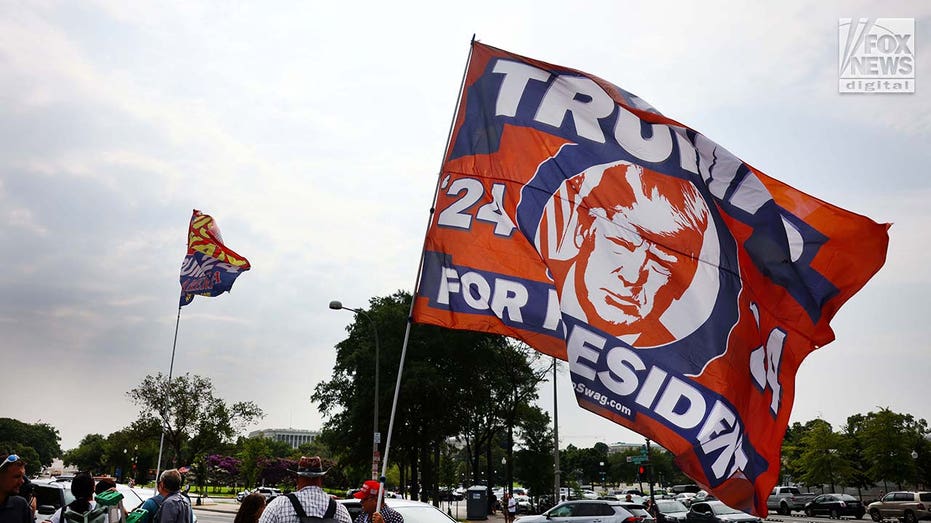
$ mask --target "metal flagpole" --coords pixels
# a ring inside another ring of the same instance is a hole
[[[170,382],[172,377],[176,348],[180,319],[181,306],[179,305],[176,321],[176,327],[175,331],[170,363],[167,385],[170,386]],[[156,477],[155,475],[156,483],[155,494],[157,494],[157,484],[160,472],[161,459],[162,459],[165,431],[164,424],[163,424],[161,433],[158,458],[157,462]]]
[[[557,359],[553,356],[553,369],[554,403],[553,411],[554,417],[554,499],[554,505],[560,503],[560,485],[561,481],[560,474],[559,447],[558,428],[558,390],[556,382],[557,376]]]
[[[382,469],[379,481],[380,485],[377,499],[376,512],[380,512],[385,484],[391,442],[402,375],[411,328],[413,309],[416,302],[416,292],[419,287],[422,273],[427,234],[435,212],[435,205],[430,208],[430,217],[424,237],[424,246],[421,250],[421,255],[415,280],[415,290],[413,295],[402,346],[399,366],[390,417],[382,465]],[[442,179],[442,170],[457,118],[462,95],[464,88],[475,41],[474,33],[470,42],[469,52],[456,101],[456,105],[450,125],[441,163],[433,200],[435,204]]]

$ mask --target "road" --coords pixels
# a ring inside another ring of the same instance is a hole
[[[235,517],[235,509],[229,507],[224,511],[213,509],[202,509],[194,507],[198,523],[231,523]],[[826,517],[807,517],[800,513],[789,516],[784,516],[773,513],[765,521],[775,523],[834,523],[834,521]],[[440,507],[443,511],[447,511],[454,518],[461,520],[466,520],[466,502],[441,502]],[[854,523],[858,522],[865,523],[872,523],[868,515],[858,521],[852,518],[841,519]],[[498,518],[489,518],[488,523],[495,523]]]

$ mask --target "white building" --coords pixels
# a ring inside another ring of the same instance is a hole
[[[641,443],[630,443],[618,442],[608,446],[608,455],[626,451],[633,450],[638,450],[645,445]]]
[[[316,431],[306,430],[289,428],[287,429],[261,429],[249,433],[248,437],[253,438],[263,437],[287,443],[293,448],[298,448],[300,445],[313,442],[320,432]]]

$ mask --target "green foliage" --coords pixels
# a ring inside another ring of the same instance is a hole
[[[834,432],[830,424],[820,419],[811,422],[808,430],[801,437],[801,445],[803,449],[798,457],[798,467],[804,471],[799,479],[806,485],[830,485],[832,492],[837,482],[846,485],[853,474],[853,468],[844,456],[850,454],[851,443],[843,434]]]
[[[504,434],[506,427],[520,427],[522,410],[536,398],[536,387],[546,369],[533,364],[540,356],[536,351],[503,337],[468,331],[444,329],[428,325],[413,325],[410,334],[389,459],[403,467],[419,467],[428,490],[433,491],[450,471],[440,471],[442,450],[448,437],[463,436],[475,464],[469,468],[479,478],[478,457],[482,448],[490,445]],[[374,335],[369,318],[375,323],[380,341],[378,402],[379,418],[378,431],[386,435],[401,349],[404,341],[411,301],[410,293],[400,291],[392,295],[371,299],[368,308],[347,329],[348,337],[336,345],[337,356],[331,379],[318,385],[312,397],[328,420],[319,439],[331,449],[353,485],[369,477],[371,468],[373,416],[375,400],[374,378],[376,365]]]
[[[899,487],[906,483],[913,482],[923,474],[917,467],[924,463],[919,459],[912,459],[911,454],[914,450],[920,457],[927,453],[929,428],[925,419],[916,419],[910,414],[901,414],[893,412],[886,407],[877,412],[870,412],[863,416],[859,415],[848,418],[848,424],[853,427],[851,434],[857,439],[862,450],[863,463],[868,464],[868,474],[877,481],[884,480],[891,481]]]
[[[886,407],[878,411],[850,416],[842,432],[835,432],[827,422],[816,418],[803,424],[796,422],[787,429],[782,450],[782,473],[784,482],[798,481],[811,486],[836,485],[865,488],[873,484],[890,482],[898,488],[920,482],[927,484],[931,478],[931,444],[928,440],[929,429],[925,419],[915,419],[912,415],[895,413]],[[912,457],[914,451],[918,458]]]
[[[216,396],[211,379],[202,376],[186,374],[172,378],[170,384],[167,377],[160,373],[154,376],[148,374],[141,384],[127,393],[132,402],[140,407],[139,421],[156,420],[164,431],[168,462],[178,466],[192,463],[195,456],[216,450],[227,442],[231,441],[244,427],[263,416],[262,410],[253,402],[240,402],[229,404]]]
[[[550,416],[535,406],[529,406],[521,417],[522,423],[519,433],[522,443],[515,456],[515,477],[519,479],[520,483],[535,495],[541,495],[551,491],[554,483],[553,449],[554,442]]]
[[[102,474],[108,472],[106,456],[107,452],[106,445],[106,440],[102,434],[87,434],[80,442],[77,448],[68,451],[64,454],[63,461],[66,466],[72,465],[83,471],[93,474]]]
[[[60,440],[58,430],[46,423],[29,424],[12,418],[0,418],[0,450],[14,452],[23,457],[27,462],[27,474],[35,474],[39,472],[42,466],[50,466],[53,459],[60,456],[62,452],[59,444]]]

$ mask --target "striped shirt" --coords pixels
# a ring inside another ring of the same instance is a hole
[[[259,519],[259,523],[301,523],[290,500],[284,494],[274,498],[267,506]],[[322,517],[328,508],[330,495],[317,486],[306,486],[295,493],[306,514],[310,516]],[[349,513],[346,507],[338,503],[334,519],[340,523],[352,523]]]

